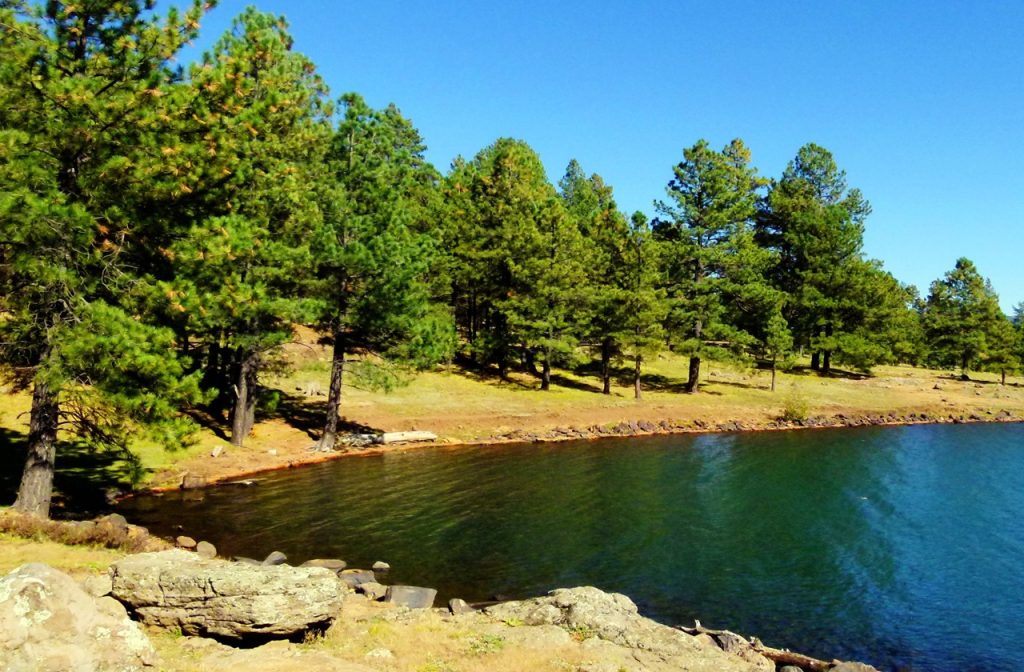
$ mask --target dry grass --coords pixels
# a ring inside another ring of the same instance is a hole
[[[32,541],[50,542],[67,547],[87,547],[117,550],[123,554],[157,549],[167,544],[152,537],[142,528],[123,524],[123,519],[119,522],[103,518],[92,521],[59,521],[22,514],[8,508],[0,508],[0,534]]]
[[[31,563],[44,563],[58,569],[76,574],[87,573],[98,573],[106,571],[110,564],[126,554],[122,551],[92,546],[73,546],[48,540],[28,539],[0,532],[0,575],[5,574],[24,564]]]
[[[453,619],[433,613],[419,614],[407,621],[387,617],[393,610],[382,604],[350,599],[342,616],[322,638],[305,646],[353,662],[374,663],[373,651],[388,650],[394,658],[387,658],[386,669],[402,672],[519,672],[523,670],[559,672],[576,669],[589,658],[576,641],[566,641],[563,645],[524,647],[516,629],[493,623],[484,617],[472,617]]]

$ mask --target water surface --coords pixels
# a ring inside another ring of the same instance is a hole
[[[123,507],[130,519],[163,534],[177,534],[179,524],[189,535],[214,541],[221,553],[260,557],[282,549],[295,564],[311,557],[342,557],[355,567],[386,559],[393,566],[390,582],[437,586],[443,598],[458,596],[470,601],[536,595],[556,587],[588,584],[630,595],[645,614],[674,625],[699,618],[704,625],[757,635],[766,643],[826,658],[860,659],[890,670],[1024,670],[1024,424],[922,426],[650,438],[462,449],[433,449],[343,460],[267,475],[255,487],[226,487],[136,499]]]

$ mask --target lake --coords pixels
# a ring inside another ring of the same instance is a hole
[[[644,614],[666,623],[726,628],[818,657],[863,660],[887,670],[1024,670],[1024,424],[893,426],[889,427],[657,437],[546,444],[421,450],[340,460],[266,475],[254,487],[230,486],[134,499],[120,509],[131,520],[164,535],[186,534],[215,543],[222,555],[260,556],[281,549],[296,564],[312,557],[339,557],[359,568],[381,559],[393,565],[388,582],[433,586],[444,599],[457,596],[470,601],[535,596],[556,587],[591,585],[631,596]]]

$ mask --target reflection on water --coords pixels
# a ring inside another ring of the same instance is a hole
[[[686,623],[698,616],[704,624],[758,635],[766,642],[824,657],[863,659],[878,665],[918,670],[1003,670],[1024,668],[1019,640],[1024,628],[1024,425],[932,426],[650,438],[551,445],[432,450],[345,460],[270,475],[253,488],[233,487],[139,499],[124,506],[127,516],[159,533],[175,534],[178,524],[191,535],[212,540],[224,554],[258,556],[281,549],[296,563],[311,557],[340,557],[357,567],[382,559],[392,564],[391,581],[436,586],[443,597],[459,596],[469,600],[536,595],[555,587],[588,584],[630,595],[646,614],[668,623]]]

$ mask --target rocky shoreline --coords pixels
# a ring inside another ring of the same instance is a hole
[[[176,549],[115,514],[87,524],[111,530],[145,550],[114,562],[108,572],[77,582],[44,564],[23,565],[0,581],[0,667],[48,672],[75,668],[124,672],[166,667],[149,639],[169,632],[180,646],[188,645],[188,665],[195,664],[198,650],[202,669],[271,669],[278,670],[323,669],[351,672],[398,669],[395,652],[381,646],[365,651],[359,664],[327,655],[315,666],[302,659],[311,642],[330,639],[334,633],[383,622],[406,625],[413,631],[448,629],[473,637],[468,656],[475,659],[512,644],[534,655],[553,656],[559,667],[577,672],[666,671],[684,669],[696,672],[869,672],[876,669],[860,663],[825,661],[763,646],[758,640],[723,631],[669,627],[642,616],[630,598],[591,587],[559,589],[533,599],[474,606],[452,599],[446,608],[434,609],[435,590],[416,586],[384,585],[389,567],[380,562],[371,569],[349,569],[343,560],[317,559],[292,568],[278,551],[261,561],[247,558],[220,559],[211,544],[179,536]],[[416,669],[454,669],[443,665]],[[249,651],[267,651],[253,659]],[[580,663],[566,664],[567,656]]]
[[[302,457],[252,469],[223,473],[208,477],[182,472],[175,485],[160,485],[141,489],[135,493],[124,493],[122,499],[138,494],[167,492],[180,489],[193,489],[232,483],[244,483],[253,476],[350,457],[370,457],[392,452],[432,448],[458,448],[489,445],[536,443],[551,443],[582,440],[719,433],[788,431],[818,429],[941,424],[1024,423],[1024,417],[1005,410],[964,413],[929,413],[925,412],[858,414],[813,415],[803,420],[791,421],[779,419],[764,421],[749,421],[731,420],[716,422],[700,420],[686,421],[663,420],[656,422],[647,420],[623,421],[608,425],[570,426],[541,430],[516,430],[469,441],[406,442],[387,445],[359,442],[354,445],[346,445],[343,437],[335,451],[325,452],[312,448]]]

